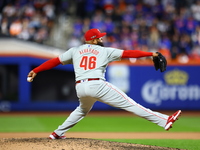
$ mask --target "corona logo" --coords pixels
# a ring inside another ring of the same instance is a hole
[[[177,69],[175,69],[175,70],[167,72],[164,77],[165,81],[168,85],[183,85],[187,84],[188,78],[189,78],[187,73],[183,71],[181,71]]]

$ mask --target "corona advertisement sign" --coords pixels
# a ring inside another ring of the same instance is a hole
[[[152,80],[147,81],[143,86],[141,92],[142,90],[142,96],[145,101],[149,103],[157,105],[161,105],[162,101],[173,101],[177,99],[177,100],[184,101],[188,100],[191,101],[200,101],[200,86],[198,85],[192,84],[194,85],[188,85],[187,83],[189,76],[187,73],[187,72],[176,69],[175,70],[169,71],[165,73],[164,78],[164,82],[161,80],[152,81]]]
[[[140,104],[153,109],[167,109],[165,110],[175,109],[200,110],[200,81],[198,78],[199,66],[192,67],[188,66],[189,67],[173,67],[169,66],[166,71],[162,73],[158,71],[157,72],[151,67],[142,67],[142,69],[138,67],[130,67],[131,77],[131,83],[130,90],[132,92],[126,93],[133,99]],[[139,76],[136,74],[139,73]],[[145,71],[141,70],[144,69]],[[147,73],[144,72],[149,72]]]

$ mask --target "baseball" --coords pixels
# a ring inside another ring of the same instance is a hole
[[[30,82],[34,81],[33,80],[31,77],[27,77],[27,81]]]

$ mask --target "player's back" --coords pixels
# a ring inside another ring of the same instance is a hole
[[[119,49],[114,48],[104,47],[97,45],[87,44],[82,45],[77,47],[74,47],[70,49],[64,53],[59,56],[60,60],[63,64],[66,64],[73,63],[76,77],[76,81],[79,80],[91,78],[98,78],[105,79],[105,69],[109,62],[119,60],[121,57],[123,51]]]

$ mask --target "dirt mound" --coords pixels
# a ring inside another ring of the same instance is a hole
[[[125,143],[115,142],[99,140],[82,138],[70,138],[59,140],[53,140],[45,138],[2,138],[4,139],[0,139],[1,150],[56,150],[105,150],[177,150],[179,149],[170,148],[166,148],[154,146],[144,145]]]

